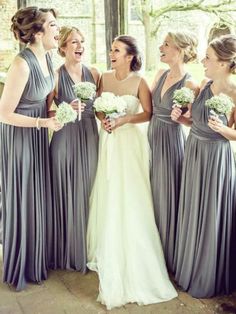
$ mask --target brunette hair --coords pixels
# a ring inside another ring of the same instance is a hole
[[[11,27],[11,31],[13,31],[14,35],[15,38],[21,42],[25,44],[30,43],[34,43],[35,41],[35,34],[38,32],[44,32],[43,24],[44,24],[46,20],[45,15],[46,17],[46,13],[51,12],[55,18],[57,15],[54,9],[50,8],[49,9],[43,8],[39,8],[35,6],[30,6],[32,7],[28,7],[20,9],[19,9],[11,19],[12,24]]]
[[[231,74],[236,74],[236,36],[231,34],[227,35],[224,35],[217,38],[216,38],[209,43],[209,45],[214,51],[219,61],[228,62],[229,66],[229,70]]]
[[[61,48],[67,47],[66,46],[68,37],[69,37],[72,32],[76,32],[81,36],[83,41],[84,41],[84,37],[80,30],[79,29],[75,27],[64,26],[62,27],[61,27],[59,35],[58,52],[62,57],[65,57],[65,54]]]
[[[114,39],[114,41],[118,41],[124,43],[126,46],[126,50],[128,55],[132,55],[133,57],[133,58],[130,65],[130,70],[135,72],[140,70],[142,66],[142,61],[138,47],[136,39],[134,37],[127,35],[120,35]]]

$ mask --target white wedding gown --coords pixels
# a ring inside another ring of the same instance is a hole
[[[169,300],[177,296],[176,292],[169,279],[166,267],[160,240],[154,217],[149,176],[148,142],[146,137],[135,124],[126,124],[109,134],[101,128],[100,135],[98,168],[90,202],[90,212],[87,235],[88,251],[88,268],[97,272],[99,277],[99,293],[98,300],[110,309],[131,302],[136,302],[141,305],[161,302]],[[128,96],[128,113],[132,114],[138,112],[139,102],[137,98]]]

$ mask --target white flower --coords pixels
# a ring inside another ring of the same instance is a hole
[[[222,93],[221,94],[214,96],[207,100],[205,103],[206,106],[214,111],[216,114],[221,115],[230,113],[230,112],[234,106],[233,99],[228,96]]]
[[[126,101],[119,96],[115,96],[113,93],[107,92],[103,92],[100,97],[99,97],[94,101],[94,105],[93,106],[96,112],[103,112],[107,115],[113,113],[123,113],[125,112],[127,108],[127,104]]]
[[[74,85],[73,86],[74,91],[77,97],[82,101],[84,100],[85,101],[91,99],[95,96],[96,92],[96,85],[90,82],[80,82]]]
[[[66,102],[62,102],[58,107],[56,111],[56,115],[55,116],[58,121],[59,122],[63,124],[71,122],[76,120],[77,116],[77,112],[67,103]]]
[[[188,104],[193,102],[194,100],[194,92],[190,89],[186,87],[182,87],[181,89],[178,89],[174,91],[173,99],[174,104],[179,105],[182,107],[186,107]]]

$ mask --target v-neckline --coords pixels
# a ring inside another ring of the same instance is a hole
[[[78,83],[79,83],[79,82],[75,83],[68,71],[65,66],[65,64],[63,64],[63,66],[68,76],[72,82],[73,84],[74,85]],[[84,82],[84,68],[82,64],[81,75],[81,81],[80,82]]]
[[[185,73],[183,77],[178,81],[172,85],[165,91],[163,95],[161,95],[162,89],[164,85],[167,75],[169,71],[168,69],[166,72],[166,75],[161,86],[160,91],[160,102],[162,102],[164,98],[170,89],[177,84],[183,80],[187,73]]]
[[[38,68],[39,68],[42,75],[45,80],[51,77],[50,68],[49,69],[49,64],[48,60],[47,55],[45,55],[47,64],[48,71],[49,75],[45,76],[38,60],[35,54],[31,49],[27,47],[26,49],[29,50],[35,59],[37,63]]]

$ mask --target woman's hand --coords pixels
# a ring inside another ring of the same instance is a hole
[[[81,111],[79,112],[83,112],[85,110],[86,104],[82,102],[78,99],[74,99],[70,104],[73,109],[78,112]]]
[[[119,117],[115,119],[110,120],[110,127],[111,131],[115,130],[117,128],[127,123],[126,120],[127,117],[125,116],[121,117]]]
[[[59,123],[57,119],[54,117],[50,117],[52,118],[44,119],[40,119],[39,122],[39,127],[43,127],[48,128],[54,131],[58,131],[65,125],[60,123]]]
[[[105,119],[104,117],[101,121],[101,127],[106,131],[109,133],[111,133],[110,119],[105,117]]]
[[[220,132],[222,131],[222,127],[224,127],[224,125],[222,121],[217,117],[211,116],[208,121],[208,125],[212,130],[216,132]]]
[[[173,110],[171,112],[171,118],[173,121],[177,121],[181,115],[182,114],[182,110],[178,107],[177,106],[173,106]]]
[[[56,112],[55,110],[49,110],[48,113],[48,117],[50,118],[55,116]]]

